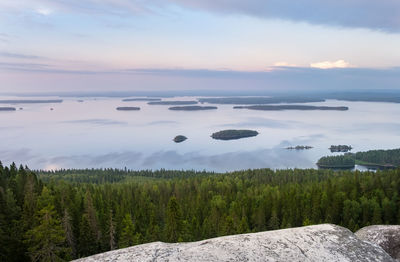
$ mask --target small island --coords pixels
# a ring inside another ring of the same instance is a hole
[[[249,130],[221,130],[223,131],[216,132],[211,135],[211,136],[213,139],[222,140],[234,140],[244,138],[257,136],[259,134],[257,131]]]
[[[306,146],[298,145],[294,147],[292,146],[288,147],[285,149],[292,150],[306,150],[314,148],[311,146]]]
[[[0,107],[0,111],[16,111],[16,108],[12,107]]]
[[[140,107],[117,107],[116,110],[123,111],[136,111],[140,110]]]
[[[237,109],[247,109],[251,110],[272,111],[293,110],[308,110],[306,111],[313,110],[321,110],[325,111],[329,110],[338,111],[346,111],[350,108],[343,106],[336,107],[326,106],[320,106],[300,105],[256,105],[252,106],[235,106],[232,108]]]
[[[351,169],[355,167],[355,159],[350,155],[339,155],[337,156],[331,156],[323,157],[318,160],[317,165],[319,168],[328,169]]]
[[[172,140],[176,143],[180,143],[188,139],[186,138],[188,137],[186,137],[182,135],[179,135],[177,136]]]
[[[196,101],[155,101],[153,102],[148,102],[148,105],[191,105],[199,103]]]
[[[155,101],[161,101],[161,99],[159,98],[125,98],[127,99],[122,99],[123,102],[138,101],[144,101],[148,102]]]
[[[348,152],[352,150],[352,147],[349,145],[331,145],[329,149],[330,149],[331,152]]]
[[[214,110],[218,108],[214,106],[176,106],[174,107],[170,107],[169,110],[180,111],[193,111],[210,110]]]

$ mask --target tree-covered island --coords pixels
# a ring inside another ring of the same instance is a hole
[[[218,108],[214,106],[176,106],[174,107],[170,107],[169,110],[176,111],[195,111],[210,110],[214,110]]]
[[[180,143],[188,139],[186,138],[188,137],[181,135],[176,136],[173,140],[175,143]]]
[[[116,110],[121,111],[139,111],[140,109],[140,107],[117,107]]]
[[[213,139],[222,140],[233,140],[250,137],[257,136],[259,133],[257,131],[251,130],[221,130],[223,131],[216,132],[211,135],[211,136]]]

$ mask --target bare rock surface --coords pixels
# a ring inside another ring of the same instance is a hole
[[[362,240],[370,242],[378,245],[383,248],[386,252],[398,261],[400,261],[400,225],[375,225],[371,226],[365,227],[356,232],[355,235]]]
[[[112,251],[77,260],[81,262],[105,261],[170,261],[247,261],[316,261],[321,262],[354,261],[395,261],[379,246],[359,239],[349,230],[339,226],[328,224],[319,225],[264,232],[228,236],[188,243],[169,243],[155,242]]]

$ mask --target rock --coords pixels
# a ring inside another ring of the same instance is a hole
[[[391,256],[398,261],[400,261],[400,225],[375,225],[371,226],[365,227],[356,232],[355,235],[362,240],[370,242],[380,246]]]
[[[287,229],[221,237],[190,243],[169,243],[155,242],[112,251],[77,260],[78,262],[107,261],[201,261],[311,261],[340,262],[373,261],[395,261],[380,247],[371,243],[360,240],[350,231],[342,227],[328,224]]]

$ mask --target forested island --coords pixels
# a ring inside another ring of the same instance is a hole
[[[388,169],[400,167],[400,149],[392,149],[390,150],[372,150],[364,152],[350,153],[346,153],[345,155],[337,156],[331,156],[323,157],[318,161],[317,166],[325,168],[349,168],[354,167],[355,164],[364,166],[369,168],[378,169]]]
[[[285,149],[292,150],[306,150],[314,148],[311,146],[306,146],[298,145],[294,147],[292,146],[288,147]]]
[[[176,106],[174,107],[170,107],[169,110],[178,111],[193,111],[210,110],[214,110],[218,108],[214,106]]]
[[[234,140],[244,138],[257,136],[259,134],[257,131],[249,130],[221,130],[223,131],[216,132],[211,135],[211,136],[213,139],[222,140]]]
[[[161,101],[161,99],[159,98],[125,98],[127,99],[122,99],[123,102],[138,101],[144,101],[148,102],[157,101]]]
[[[140,110],[140,107],[117,107],[116,110],[123,111],[136,111]]]
[[[331,152],[348,152],[352,150],[352,147],[349,145],[331,145],[329,149],[330,149]]]
[[[339,155],[337,156],[329,156],[323,157],[318,160],[317,165],[320,168],[344,169],[351,169],[355,167],[355,159],[350,155]]]
[[[16,111],[16,108],[12,107],[0,107],[0,111]]]
[[[153,102],[148,102],[149,105],[191,105],[199,103],[196,101],[155,101]]]
[[[181,135],[176,136],[173,140],[175,143],[180,143],[188,139],[186,138],[188,137]]]
[[[60,99],[54,99],[52,100],[0,100],[0,103],[3,104],[27,104],[44,103],[61,103],[64,101]]]
[[[201,103],[222,104],[239,104],[248,105],[268,104],[289,103],[297,103],[320,102],[324,102],[325,100],[321,98],[303,97],[221,97],[219,98],[200,98],[197,100]]]
[[[330,106],[320,106],[300,105],[255,105],[253,106],[235,106],[232,108],[237,109],[247,109],[254,110],[271,111],[292,110],[327,110],[342,111],[346,111],[350,108],[343,106],[334,107]]]
[[[332,223],[346,227],[353,231],[370,224],[398,224],[400,220],[398,188],[400,181],[400,169],[371,172],[319,170],[314,169],[276,170],[264,169],[222,173],[162,170],[156,171],[136,171],[112,169],[97,169],[48,171],[34,172],[23,166],[18,167],[14,164],[4,168],[0,163],[0,261],[42,261],[62,259],[67,260],[147,242],[162,241],[168,242],[193,241],[227,235],[254,232],[323,223]]]

